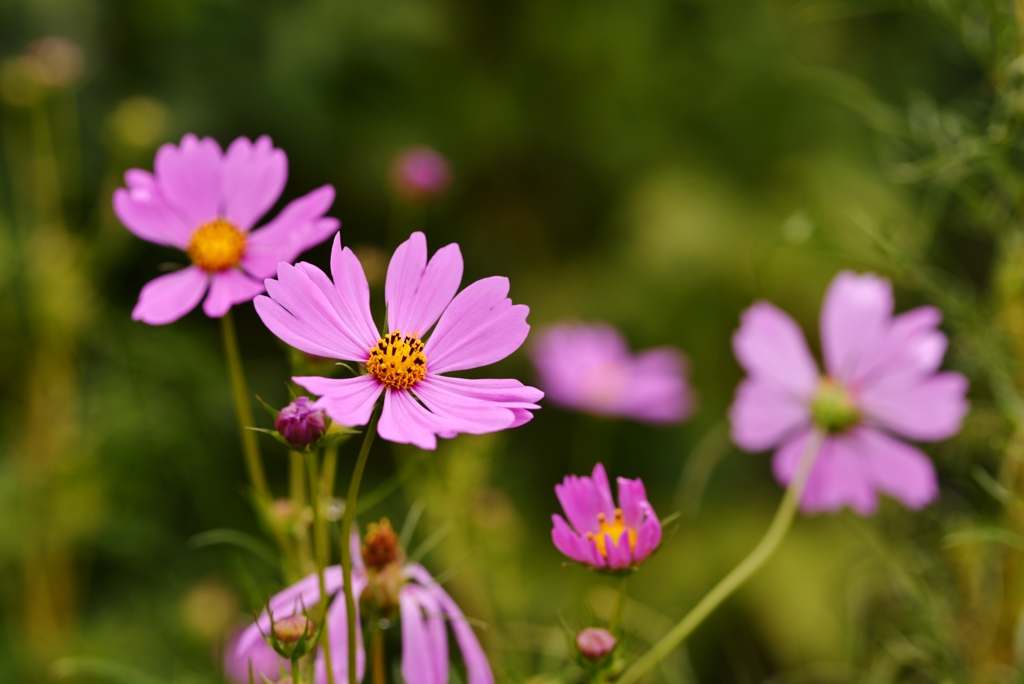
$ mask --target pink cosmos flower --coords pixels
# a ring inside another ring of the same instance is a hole
[[[394,159],[391,170],[391,180],[393,189],[400,197],[413,202],[430,200],[442,194],[448,187],[451,181],[451,172],[447,160],[437,151],[425,146],[415,146],[402,151]]]
[[[805,512],[832,511],[848,506],[863,516],[876,511],[878,493],[891,495],[913,510],[925,506],[939,494],[935,471],[927,456],[895,436],[921,441],[941,440],[956,434],[968,409],[966,378],[957,372],[938,372],[948,340],[937,328],[942,315],[933,307],[920,307],[894,317],[891,283],[874,275],[837,274],[826,294],[821,314],[821,338],[827,374],[822,377],[797,324],[786,313],[766,302],[759,302],[746,311],[732,341],[736,356],[749,375],[740,385],[730,412],[733,440],[744,450],[759,451],[777,447],[772,465],[777,479],[784,484],[790,481],[812,429],[819,429],[827,433],[800,504]]]
[[[401,566],[397,586],[398,610],[401,622],[402,652],[402,673],[407,684],[447,684],[449,677],[448,640],[446,626],[450,625],[463,656],[469,684],[494,684],[494,678],[486,657],[469,623],[455,602],[421,565],[412,563]],[[331,597],[327,613],[327,633],[329,637],[335,682],[347,682],[347,626],[345,601],[343,596],[341,566],[331,566],[325,570],[325,589]],[[320,599],[317,574],[313,574],[271,598],[269,604],[275,620],[302,612],[302,606],[316,606]],[[265,610],[253,625],[244,631],[235,645],[231,657],[242,662],[267,647],[262,634],[270,632],[270,616]],[[352,579],[358,615],[362,603],[358,598],[371,582],[360,555],[355,553]],[[360,626],[357,636],[357,679],[361,681],[365,673],[365,650]],[[327,684],[326,667],[321,649],[315,663],[315,684]]]
[[[598,463],[594,468],[591,477],[566,476],[562,484],[555,486],[555,492],[568,519],[568,524],[561,515],[553,514],[552,540],[559,551],[576,561],[598,568],[620,570],[636,566],[647,558],[659,545],[662,534],[661,524],[646,497],[645,489],[641,479],[617,478],[619,507],[615,506],[606,472],[602,464]]]
[[[478,280],[457,294],[464,264],[456,243],[438,250],[428,263],[426,237],[416,232],[396,249],[389,266],[385,288],[389,332],[380,336],[371,317],[367,280],[358,258],[335,237],[331,262],[333,282],[319,269],[309,264],[279,264],[277,280],[266,280],[268,296],[256,297],[255,308],[267,327],[286,343],[309,354],[363,363],[368,373],[352,378],[294,377],[295,382],[321,398],[313,405],[324,410],[334,421],[351,427],[368,423],[377,400],[384,393],[383,409],[378,426],[380,437],[395,442],[413,444],[424,449],[436,449],[436,436],[450,438],[459,433],[479,434],[515,427],[529,421],[543,392],[511,379],[468,379],[443,375],[490,364],[508,356],[520,346],[528,334],[527,306],[513,305],[508,296],[509,280],[500,276]]]
[[[254,225],[277,202],[287,179],[287,160],[283,151],[273,147],[270,137],[262,136],[254,143],[243,137],[237,138],[224,154],[216,141],[186,133],[179,146],[164,144],[156,153],[154,174],[135,168],[125,172],[126,188],[117,189],[112,197],[116,215],[129,230],[142,239],[186,251],[192,262],[190,267],[154,279],[144,286],[131,317],[156,326],[173,322],[192,310],[209,290],[202,309],[210,317],[222,317],[233,305],[245,302],[264,291],[263,279],[274,274],[279,262],[292,262],[300,253],[326,239],[339,228],[337,219],[323,216],[334,201],[334,188],[328,184],[288,204],[275,218],[260,229],[250,232]]]
[[[693,404],[691,392],[686,381],[686,361],[681,353],[669,347],[652,349],[632,355],[621,333],[608,325],[565,324],[552,327],[544,331],[533,346],[532,358],[547,397],[562,406],[604,416],[624,417],[651,423],[671,423],[681,421],[690,414]]]

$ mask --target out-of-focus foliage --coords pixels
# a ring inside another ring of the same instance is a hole
[[[10,0],[0,6],[0,425],[0,682],[43,682],[65,675],[76,681],[214,682],[224,636],[284,580],[249,544],[198,545],[196,534],[229,528],[263,538],[248,503],[217,326],[199,312],[163,329],[129,321],[136,295],[172,253],[134,238],[112,217],[110,197],[126,167],[150,167],[156,145],[191,131],[220,140],[268,134],[289,154],[290,179],[282,202],[327,181],[337,188],[343,239],[383,276],[383,254],[414,228],[425,228],[433,248],[458,240],[471,278],[506,274],[537,327],[566,317],[612,321],[639,347],[673,343],[687,352],[700,407],[692,422],[671,430],[590,419],[545,407],[529,425],[494,437],[456,439],[426,457],[379,442],[372,453],[365,492],[403,471],[405,483],[362,516],[416,521],[410,551],[427,543],[425,561],[473,616],[491,625],[483,638],[501,681],[566,682],[574,677],[558,615],[574,627],[611,612],[613,586],[577,567],[564,567],[548,536],[555,482],[602,459],[612,474],[645,478],[656,511],[684,511],[674,534],[633,584],[626,619],[632,654],[656,639],[756,541],[779,494],[765,459],[729,449],[721,423],[739,374],[728,344],[740,310],[755,298],[771,298],[811,327],[824,286],[841,266],[883,272],[897,283],[900,309],[929,300],[945,309],[952,342],[949,363],[972,376],[974,409],[960,437],[931,449],[942,479],[942,501],[920,514],[887,505],[872,521],[844,514],[801,521],[774,562],[660,669],[664,682],[1011,681],[1022,655],[1022,414],[1020,358],[1024,358],[1024,258],[1021,133],[1024,87],[1017,7],[997,0],[630,0],[391,0],[371,4],[344,0]],[[392,199],[387,179],[393,154],[414,144],[429,144],[449,158],[455,179],[446,199],[410,210]],[[244,305],[236,310],[251,389],[275,405],[285,404],[288,355]],[[264,449],[274,492],[285,494],[289,461],[283,449],[266,439]],[[527,381],[531,372],[521,352],[499,370]],[[339,482],[347,482],[356,447],[340,447]],[[60,35],[75,44],[55,51],[34,41]],[[325,266],[322,247],[306,257]]]

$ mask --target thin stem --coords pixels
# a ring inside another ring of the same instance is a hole
[[[821,432],[814,430],[808,440],[798,466],[773,519],[765,535],[749,555],[724,578],[671,630],[645,654],[633,663],[617,680],[617,684],[632,684],[636,682],[686,639],[689,635],[710,613],[753,575],[768,559],[778,547],[788,531],[795,516],[800,499],[824,438]]]
[[[292,684],[300,684],[300,681],[298,677],[299,671],[298,662],[298,658],[291,658],[291,676]]]
[[[627,601],[628,577],[622,577],[619,582],[617,597],[616,602],[609,625],[609,630],[612,634],[617,636],[619,632],[624,614]]]
[[[250,480],[256,495],[262,504],[266,505],[271,499],[270,493],[264,472],[258,443],[255,433],[247,428],[254,425],[250,400],[242,366],[238,343],[232,316],[230,310],[221,318],[224,343],[241,441]]]
[[[371,645],[371,653],[373,668],[372,680],[374,684],[387,684],[386,668],[385,661],[385,647],[384,630],[378,626],[374,627]]]
[[[310,450],[306,455],[310,496],[314,519],[315,552],[320,598],[320,615],[323,623],[321,639],[328,684],[335,684],[331,653],[328,622],[326,618],[328,599],[324,574],[328,559],[327,539],[326,526],[323,519],[321,489],[317,472],[316,454]]]
[[[351,580],[352,568],[352,560],[350,538],[355,515],[358,493],[361,480],[375,434],[380,411],[379,404],[374,410],[368,425],[352,476],[347,497],[345,501],[341,538],[341,549],[343,580],[343,588],[345,596],[347,621],[347,652],[349,684],[357,684],[356,661],[356,624],[355,601]]]

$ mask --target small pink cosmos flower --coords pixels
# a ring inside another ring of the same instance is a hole
[[[125,172],[126,188],[117,189],[112,197],[116,215],[129,230],[142,239],[186,251],[192,266],[157,278],[144,285],[131,317],[156,326],[171,323],[192,310],[207,295],[202,309],[210,317],[222,317],[233,305],[245,302],[264,291],[263,279],[274,274],[279,262],[292,262],[300,253],[326,239],[340,227],[337,219],[323,216],[334,201],[334,188],[328,184],[288,204],[275,218],[260,229],[250,232],[254,225],[279,199],[287,178],[287,160],[284,151],[273,147],[270,137],[262,136],[254,143],[243,137],[237,138],[224,154],[216,141],[186,133],[179,146],[165,144],[157,151],[153,174],[136,168]]]
[[[553,524],[552,539],[557,549],[570,558],[595,568],[620,570],[636,566],[647,558],[660,544],[663,529],[648,499],[641,479],[617,478],[619,507],[615,506],[606,472],[602,464],[598,463],[594,468],[591,476],[566,476],[562,484],[555,486],[555,492],[570,523],[557,514],[552,515]]]
[[[443,374],[483,366],[505,358],[520,346],[528,335],[527,306],[511,304],[508,278],[494,277],[478,280],[457,294],[464,264],[456,243],[438,250],[428,263],[426,237],[418,231],[396,249],[389,265],[385,288],[389,332],[380,335],[374,325],[369,306],[369,286],[358,258],[335,237],[331,262],[333,282],[319,269],[309,264],[279,264],[277,280],[266,280],[267,295],[255,298],[255,308],[267,327],[284,342],[308,354],[363,363],[368,373],[352,378],[294,377],[295,382],[321,398],[313,404],[343,426],[366,425],[380,395],[385,395],[377,432],[385,439],[433,450],[438,436],[449,438],[459,433],[481,434],[518,426],[530,420],[543,393],[512,379],[464,379]]]
[[[362,554],[354,553],[352,581],[358,615],[366,604],[380,607],[379,591],[389,595],[384,601],[391,602],[389,616],[401,618],[402,674],[407,684],[448,684],[450,670],[447,625],[451,628],[465,663],[467,684],[494,684],[494,677],[484,652],[468,621],[456,603],[421,564],[406,563],[400,551],[377,567],[368,568]],[[327,613],[327,633],[329,637],[335,682],[347,682],[347,620],[340,565],[325,569],[325,589],[331,596]],[[302,612],[302,606],[318,606],[320,599],[318,576],[314,573],[271,598],[268,604],[275,620]],[[245,662],[256,653],[264,654],[267,646],[262,635],[270,632],[270,615],[265,611],[239,637],[230,656],[234,661]],[[357,621],[357,679],[361,681],[365,673],[365,650],[360,625]],[[327,684],[327,672],[322,650],[318,650],[314,673],[315,684]],[[353,535],[354,543],[358,545],[358,535]],[[369,586],[375,595],[367,594]]]
[[[451,181],[451,171],[447,160],[439,153],[430,147],[416,146],[404,150],[395,157],[391,169],[391,181],[393,189],[400,197],[413,202],[426,201],[441,195],[448,187]]]
[[[692,412],[693,400],[686,379],[686,363],[682,354],[675,349],[666,347],[647,350],[633,356],[620,332],[608,325],[563,324],[546,329],[533,345],[532,358],[540,377],[540,384],[548,399],[565,407],[604,416],[624,417],[651,423],[674,423],[682,420]]]
[[[758,302],[743,314],[740,327],[732,339],[736,356],[748,375],[738,388],[730,413],[733,441],[748,452],[776,448],[773,464],[775,476],[783,485],[791,479],[812,429],[827,433],[800,504],[804,512],[835,511],[847,505],[863,516],[876,511],[878,493],[888,494],[913,510],[925,506],[939,494],[936,474],[928,456],[895,436],[921,441],[943,440],[957,433],[968,409],[966,377],[954,372],[938,372],[948,340],[937,328],[942,314],[933,307],[921,307],[893,317],[893,296],[890,282],[871,274],[859,275],[846,271],[837,275],[826,293],[821,316],[821,338],[827,375],[821,375],[797,324],[785,313],[768,302]]]

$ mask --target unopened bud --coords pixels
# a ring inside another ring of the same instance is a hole
[[[609,631],[601,628],[586,628],[579,632],[576,638],[576,643],[580,653],[589,660],[598,661],[606,657],[615,648],[617,641]]]
[[[305,636],[307,638],[313,636],[315,629],[314,623],[305,616],[300,614],[281,619],[274,622],[273,633],[276,640],[282,644],[291,645],[296,643]]]
[[[327,416],[322,410],[314,408],[311,400],[307,397],[301,396],[279,411],[275,424],[275,428],[290,445],[297,448],[304,448],[320,439],[327,430]]]
[[[450,167],[446,159],[438,152],[428,147],[418,146],[406,149],[397,155],[391,167],[391,180],[394,191],[402,198],[411,201],[426,201],[441,195],[449,186],[451,179]]]

